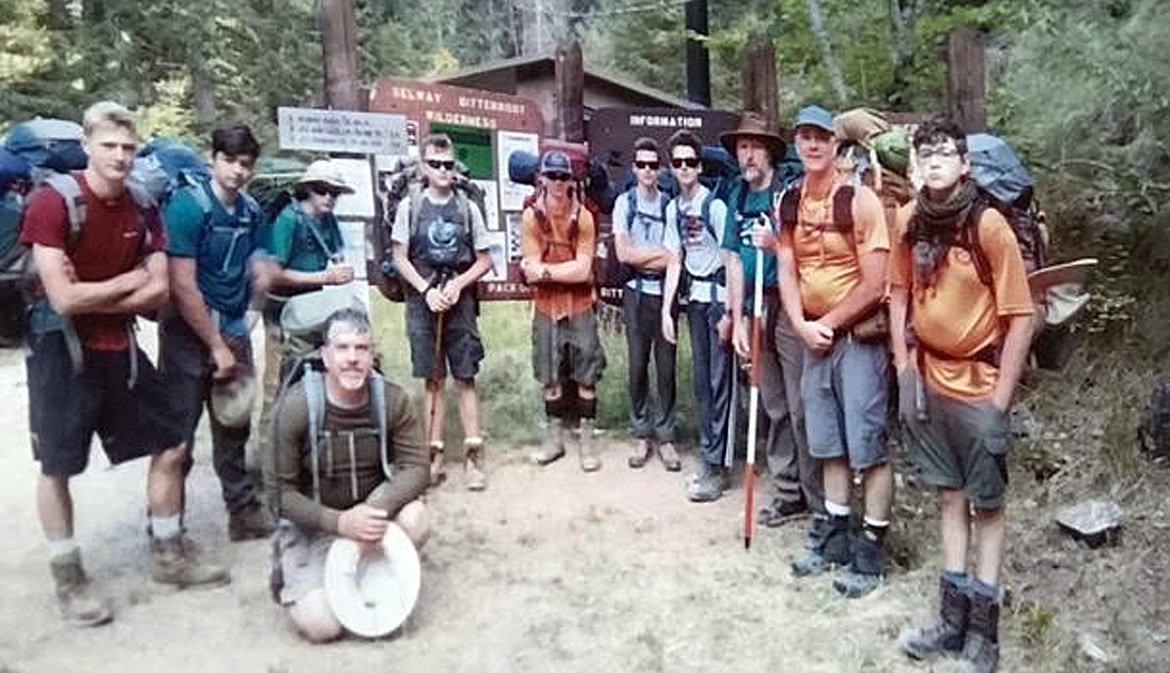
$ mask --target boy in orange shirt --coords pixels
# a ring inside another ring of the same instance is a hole
[[[907,655],[917,659],[936,654],[959,654],[981,673],[998,669],[999,572],[1002,560],[1005,528],[1004,495],[1007,479],[1008,409],[1024,364],[1031,333],[1033,308],[1022,259],[1012,228],[997,211],[985,205],[971,179],[965,133],[950,120],[935,120],[920,126],[913,140],[924,185],[916,201],[899,210],[891,261],[891,344],[900,387],[900,413],[907,432],[910,455],[925,483],[939,489],[943,558],[940,617],[936,623],[903,634],[900,645]],[[975,544],[975,574],[967,574],[968,545]]]

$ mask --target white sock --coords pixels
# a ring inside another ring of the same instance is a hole
[[[842,505],[827,499],[825,501],[825,508],[827,513],[832,516],[849,516],[851,512],[849,505]]]
[[[73,537],[69,537],[61,540],[47,540],[49,551],[50,559],[56,559],[64,557],[79,550],[79,545]]]
[[[157,539],[168,539],[177,535],[181,532],[181,516],[177,514],[169,517],[158,517],[152,516],[150,519],[152,535]]]
[[[877,528],[883,528],[888,527],[890,523],[889,520],[880,520],[874,519],[866,515],[863,520],[866,525]]]

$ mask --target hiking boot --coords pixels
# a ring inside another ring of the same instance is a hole
[[[808,508],[805,502],[801,499],[785,501],[775,498],[770,504],[760,509],[758,513],[759,522],[767,527],[774,528],[794,520],[808,513]]]
[[[550,423],[540,446],[529,456],[535,464],[542,466],[547,465],[559,459],[565,455],[564,440],[564,430],[560,422],[554,419]]]
[[[871,531],[863,530],[861,535],[856,538],[852,563],[847,572],[833,581],[833,588],[848,598],[858,598],[868,594],[880,586],[882,580],[883,556],[883,541]]]
[[[436,487],[446,480],[446,473],[444,469],[444,445],[440,442],[432,442],[429,447],[430,451],[430,465],[429,469],[430,483],[430,487]]]
[[[89,589],[89,582],[81,563],[79,551],[75,549],[65,556],[52,559],[50,563],[51,572],[55,583],[55,592],[61,616],[71,625],[79,627],[93,627],[110,622],[114,616],[106,599],[92,595]]]
[[[228,532],[230,541],[235,542],[256,539],[268,538],[274,530],[274,524],[268,511],[258,502],[253,502],[229,515],[229,521]]]
[[[719,499],[728,486],[728,480],[726,470],[722,465],[710,465],[704,461],[700,461],[699,471],[688,481],[687,490],[688,499],[693,502],[710,502]]]
[[[791,568],[794,575],[800,577],[820,574],[850,562],[851,556],[849,533],[849,516],[840,516],[816,515],[809,530],[805,556],[791,562]]]
[[[681,470],[681,462],[674,444],[669,440],[658,445],[657,450],[658,455],[664,467],[667,471],[676,472]]]
[[[964,588],[945,576],[940,578],[940,600],[939,617],[937,621],[926,626],[904,632],[899,640],[899,647],[909,657],[921,660],[937,654],[956,655],[963,649],[967,633],[970,607],[970,600]]]
[[[601,463],[597,441],[594,436],[594,425],[592,421],[588,421],[583,419],[580,428],[571,433],[571,440],[577,445],[580,467],[585,472],[595,472],[601,468]]]
[[[153,567],[152,578],[155,582],[174,585],[180,588],[204,585],[222,585],[230,582],[230,575],[227,569],[216,565],[200,563],[186,547],[182,534],[163,539],[153,538],[151,542]]]
[[[469,491],[482,491],[486,489],[487,479],[484,467],[484,449],[482,445],[471,444],[465,447],[465,456],[464,467],[466,487]]]
[[[651,442],[648,438],[638,438],[635,442],[628,460],[628,464],[631,468],[638,469],[642,468],[648,462],[653,448]]]
[[[997,600],[973,592],[970,597],[970,607],[968,627],[961,657],[968,661],[974,673],[994,673],[998,668],[999,653],[998,630],[1000,607]]]

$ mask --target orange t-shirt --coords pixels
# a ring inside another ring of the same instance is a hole
[[[583,207],[579,211],[575,241],[571,236],[571,223],[568,212],[557,213],[547,212],[552,238],[546,252],[545,239],[534,210],[530,207],[524,210],[522,217],[522,243],[521,250],[523,258],[534,259],[550,264],[561,263],[577,259],[591,266],[596,244],[596,230],[591,214]],[[535,285],[534,301],[536,310],[554,320],[575,316],[593,308],[596,300],[592,283],[572,284],[540,283]]]
[[[861,281],[861,257],[869,252],[890,250],[889,232],[880,200],[866,187],[859,188],[852,201],[853,233],[851,237],[832,229],[832,206],[838,186],[823,200],[813,201],[806,194],[801,199],[797,227],[783,227],[782,238],[784,243],[792,246],[800,285],[802,308],[807,316],[818,318],[826,314],[849,294]]]
[[[1002,215],[990,208],[984,211],[979,222],[978,240],[990,267],[993,284],[990,288],[980,279],[970,252],[958,246],[951,247],[932,287],[915,286],[913,252],[903,239],[915,207],[913,202],[899,209],[890,268],[890,285],[910,289],[910,321],[917,339],[930,349],[948,355],[948,360],[933,356],[924,350],[922,357],[924,380],[936,391],[949,397],[970,400],[986,398],[993,393],[998,377],[998,368],[974,359],[979,352],[1003,338],[1002,318],[1031,315],[1034,309],[1023,262],[1014,233]]]

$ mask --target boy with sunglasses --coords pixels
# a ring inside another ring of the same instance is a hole
[[[424,379],[424,417],[432,464],[432,484],[442,480],[444,391],[448,368],[455,379],[459,398],[459,411],[464,437],[464,469],[467,489],[475,491],[486,489],[483,442],[479,422],[479,403],[474,380],[485,351],[477,327],[478,308],[474,284],[492,268],[483,213],[456,187],[457,167],[452,141],[444,133],[427,136],[422,145],[423,170],[427,186],[418,194],[400,201],[391,232],[393,261],[400,276],[410,289],[406,296],[406,326],[410,344],[413,376]]]
[[[631,430],[636,442],[627,463],[633,468],[641,468],[646,464],[657,440],[658,455],[668,471],[680,471],[681,463],[673,443],[676,426],[676,346],[664,337],[660,317],[664,302],[662,282],[671,255],[663,245],[668,199],[658,188],[659,145],[652,138],[641,138],[635,141],[633,167],[636,184],[616,200],[612,215],[615,252],[619,261],[632,268],[632,278],[625,283],[623,301],[628,351],[628,385]],[[651,407],[649,396],[649,365],[652,356],[655,364],[658,404],[657,414]]]
[[[698,469],[687,483],[687,496],[694,502],[716,501],[728,486],[728,477],[723,464],[730,402],[731,360],[727,339],[720,340],[719,333],[729,333],[730,320],[725,314],[726,297],[725,276],[721,248],[726,212],[726,205],[700,182],[702,142],[694,133],[681,129],[668,140],[668,148],[672,169],[681,193],[667,206],[663,245],[672,254],[666,270],[664,298],[661,312],[662,334],[669,343],[676,343],[674,300],[682,275],[687,274],[687,312],[693,360],[693,388],[698,408],[700,432]]]

